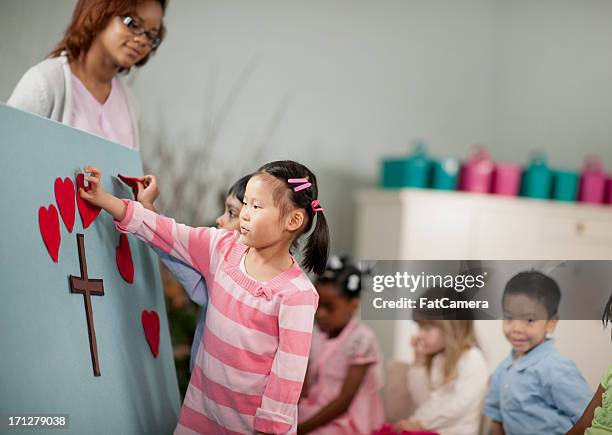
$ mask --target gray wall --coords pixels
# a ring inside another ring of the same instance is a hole
[[[178,156],[206,147],[206,163],[187,167],[185,185],[208,185],[208,194],[194,190],[184,201],[203,205],[207,219],[217,212],[210,193],[227,187],[235,177],[269,159],[292,158],[313,167],[322,184],[321,200],[331,221],[334,250],[349,251],[353,243],[352,192],[359,187],[376,183],[381,156],[403,152],[414,138],[425,138],[434,154],[465,157],[474,143],[485,143],[497,159],[523,162],[534,147],[548,151],[552,165],[578,168],[585,154],[596,153],[612,168],[612,151],[608,145],[612,136],[612,58],[612,2],[604,0],[433,0],[429,1],[407,0],[229,1],[172,0],[167,15],[168,37],[153,60],[129,79],[141,103],[144,160],[149,167],[158,169],[158,155],[149,144],[162,142]],[[6,100],[20,75],[52,48],[68,21],[75,0],[0,0],[0,100]],[[165,197],[174,195],[166,166],[159,169]]]

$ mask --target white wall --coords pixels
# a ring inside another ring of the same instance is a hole
[[[531,148],[548,149],[553,164],[572,167],[581,162],[585,154],[594,153],[604,156],[608,168],[612,167],[612,124],[610,120],[612,113],[612,27],[609,20],[612,15],[612,2],[601,0],[574,1],[570,0],[513,0],[499,2],[497,29],[501,37],[495,51],[497,77],[494,87],[494,120],[493,135],[496,147],[496,155],[504,159],[515,159],[520,155],[526,155]]]
[[[64,29],[68,23],[75,0],[56,0],[52,2],[32,0],[15,1],[7,0],[0,0],[0,101],[6,101],[15,85],[23,73],[31,66],[44,58],[51,50],[56,42],[60,39]]]

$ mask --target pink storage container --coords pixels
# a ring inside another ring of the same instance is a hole
[[[604,192],[606,181],[606,177],[604,173],[602,161],[598,158],[588,158],[585,163],[580,181],[578,200],[586,203],[599,204],[604,201]]]
[[[492,187],[492,192],[499,195],[516,196],[519,194],[520,185],[521,181],[522,169],[519,164],[511,163],[496,163],[494,169]]]
[[[489,154],[486,149],[480,147],[472,156],[469,161],[463,164],[460,174],[460,190],[479,193],[489,193],[491,190],[491,186],[494,167],[494,163],[491,159]]]
[[[608,204],[612,204],[612,177],[608,177],[606,180],[605,184],[604,193],[604,203]]]

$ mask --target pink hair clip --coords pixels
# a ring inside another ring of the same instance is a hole
[[[318,212],[323,212],[324,210],[324,208],[320,207],[320,201],[317,199],[316,199],[311,202],[311,207],[313,211],[313,212],[317,213]]]
[[[288,179],[288,183],[290,184],[294,184],[303,183],[293,188],[294,192],[298,192],[311,186],[312,185],[308,180],[307,178],[290,178],[292,179]]]

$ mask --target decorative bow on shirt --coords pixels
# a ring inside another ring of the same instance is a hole
[[[272,291],[266,286],[260,285],[256,290],[255,288],[254,295],[257,296],[261,296],[263,295],[266,300],[270,301],[272,297]]]

